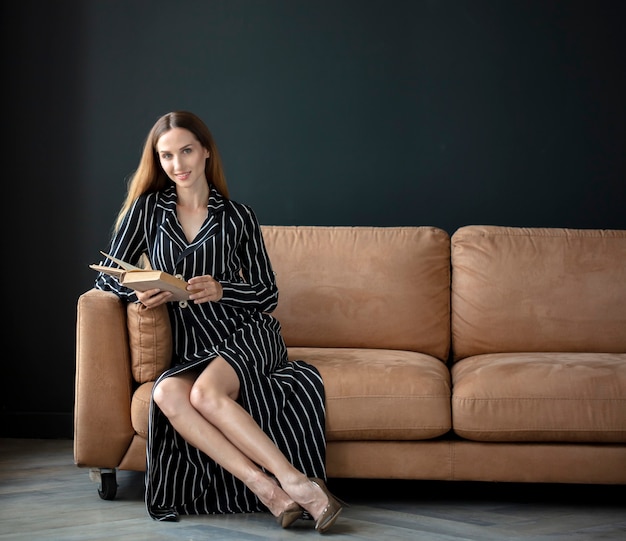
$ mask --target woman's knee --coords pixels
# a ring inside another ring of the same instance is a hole
[[[186,403],[189,403],[191,383],[182,378],[176,377],[170,377],[161,381],[153,390],[153,399],[156,404],[166,416],[171,416]]]
[[[210,419],[211,417],[211,413],[219,409],[221,402],[225,397],[224,393],[210,381],[203,380],[202,382],[196,381],[192,387],[189,396],[190,403],[196,410],[202,413],[205,418]]]
[[[238,399],[239,391],[239,380],[235,371],[222,357],[216,357],[204,370],[194,382],[190,392],[190,401],[193,407],[202,413],[206,418],[210,418],[214,412],[219,410],[222,406]]]

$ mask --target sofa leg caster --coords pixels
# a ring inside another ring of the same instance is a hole
[[[98,492],[101,499],[106,500],[114,500],[116,496],[118,486],[116,479],[116,470],[107,468],[91,468],[89,474],[91,480],[99,483]]]

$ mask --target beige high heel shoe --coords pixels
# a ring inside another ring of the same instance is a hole
[[[325,533],[333,525],[346,504],[332,495],[322,480],[318,478],[310,478],[310,481],[317,486],[324,492],[328,499],[328,504],[317,519],[315,523],[315,530],[321,533]]]
[[[282,528],[286,529],[290,527],[295,521],[303,517],[304,509],[300,505],[294,502],[286,507],[280,515],[276,517],[278,523]]]

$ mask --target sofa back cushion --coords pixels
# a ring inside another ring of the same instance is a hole
[[[581,230],[554,228],[527,228],[488,226],[467,226],[458,229],[451,237],[452,280],[452,347],[454,360],[478,354],[506,352],[626,352],[626,230]]]
[[[262,230],[279,288],[279,304],[273,315],[279,320],[287,346],[374,348],[407,350],[425,353],[447,361],[450,341],[450,239],[447,232],[433,227],[266,226]]]
[[[172,334],[168,312],[165,304],[152,308],[146,308],[142,303],[127,303],[127,320],[128,336],[131,364],[131,371],[135,381],[141,384],[154,381],[166,370],[170,367],[172,359]]]

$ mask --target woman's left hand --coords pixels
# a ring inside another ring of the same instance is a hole
[[[222,285],[210,275],[195,276],[188,280],[188,285],[187,289],[191,293],[189,299],[195,302],[196,304],[210,301],[215,302],[220,300],[223,295]]]

